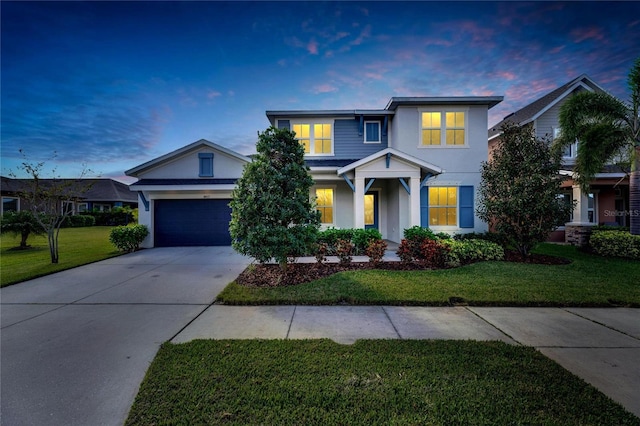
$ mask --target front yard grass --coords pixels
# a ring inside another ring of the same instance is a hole
[[[566,265],[543,265],[502,262],[481,262],[454,269],[426,271],[396,271],[370,270],[342,272],[335,275],[308,283],[288,287],[256,288],[243,287],[232,281],[218,296],[218,300],[226,304],[305,304],[314,305],[348,303],[358,305],[428,305],[433,306],[448,305],[453,301],[480,306],[640,306],[640,261],[603,257],[582,252],[571,246],[543,244],[538,247],[537,253],[570,258],[573,263]]]
[[[595,389],[530,347],[511,346],[501,342],[394,340],[362,340],[349,347],[326,340],[199,340],[183,344],[164,343],[149,369],[125,425],[176,424],[292,424],[396,425],[491,424],[640,425],[640,420]]]
[[[48,244],[46,236],[30,236],[28,242],[32,247],[26,250],[12,250],[12,248],[19,246],[20,238],[2,234],[0,246],[0,287],[2,287],[19,282],[115,256],[120,254],[109,241],[109,234],[112,227],[94,226],[95,227],[72,228],[64,228],[60,230],[59,241],[59,264],[51,264]]]

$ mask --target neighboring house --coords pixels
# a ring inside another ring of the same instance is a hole
[[[570,177],[561,185],[564,191],[562,195],[567,203],[577,202],[571,217],[567,218],[564,226],[560,226],[551,236],[551,241],[564,241],[581,245],[585,227],[601,224],[628,226],[626,213],[629,203],[629,177],[619,166],[609,165],[597,175],[591,185],[590,194],[584,194],[581,188],[571,178],[578,145],[574,144],[564,152],[562,174]],[[511,123],[523,126],[532,126],[537,137],[546,138],[551,142],[560,134],[559,119],[559,109],[569,96],[582,91],[606,92],[587,75],[583,74],[504,118],[501,122],[492,127],[488,133],[489,155],[500,139],[502,124]]]
[[[99,179],[41,179],[42,185],[49,185],[53,183],[67,185],[71,191],[75,187],[80,188],[77,194],[71,194],[72,201],[65,203],[66,208],[71,209],[73,214],[80,214],[87,211],[109,211],[115,207],[130,207],[134,209],[138,206],[137,196],[130,191],[128,185],[112,179],[101,178]],[[26,202],[20,194],[30,189],[30,179],[14,179],[6,177],[1,177],[2,211],[0,212],[27,210]]]
[[[503,101],[501,96],[486,97],[429,97],[391,98],[385,108],[377,110],[335,110],[267,111],[266,115],[272,126],[292,129],[306,152],[306,160],[315,183],[310,196],[316,199],[323,227],[352,228],[378,228],[385,239],[398,242],[403,238],[403,229],[416,225],[427,226],[437,232],[461,233],[486,231],[488,226],[475,215],[475,198],[480,179],[480,164],[488,155],[486,136],[488,109]],[[151,234],[144,242],[144,247],[179,245],[226,245],[230,243],[228,227],[230,216],[228,204],[235,184],[249,158],[206,140],[201,140],[129,170],[125,174],[140,179],[129,188],[138,192],[141,205],[139,221],[149,227]]]

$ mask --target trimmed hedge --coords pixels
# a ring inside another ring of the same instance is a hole
[[[116,207],[109,211],[102,212],[98,211],[87,212],[86,214],[95,218],[95,224],[99,226],[125,226],[136,221],[137,209],[133,210],[126,208]]]
[[[504,251],[503,247],[496,243],[480,239],[468,239],[464,240],[452,240],[442,241],[451,249],[447,255],[446,265],[450,267],[455,267],[479,261],[497,261],[504,260]]]
[[[598,254],[604,256],[620,257],[640,260],[640,235],[631,235],[629,232],[616,230],[594,230],[591,235],[590,240],[590,244],[593,250]]]
[[[149,231],[145,225],[133,225],[129,226],[118,226],[111,230],[109,239],[112,244],[116,246],[119,250],[127,252],[132,252],[138,249],[143,240],[149,235]]]
[[[382,234],[376,229],[343,229],[329,228],[318,233],[317,242],[319,244],[326,244],[326,255],[338,255],[338,241],[349,241],[354,245],[353,252],[354,255],[364,255],[370,243],[378,240],[382,240]]]
[[[95,226],[96,222],[94,217],[89,215],[70,215],[65,218],[61,226],[63,228],[67,228],[84,227]]]

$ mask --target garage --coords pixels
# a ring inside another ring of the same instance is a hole
[[[183,246],[227,246],[231,244],[231,239],[228,228],[231,217],[231,209],[228,205],[231,199],[163,199],[155,201],[154,212],[154,224],[155,246],[160,247]]]

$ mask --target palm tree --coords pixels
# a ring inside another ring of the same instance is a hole
[[[569,98],[560,108],[559,123],[563,133],[554,146],[558,149],[563,149],[578,140],[578,147],[575,166],[576,181],[585,193],[589,192],[590,183],[606,164],[611,164],[614,159],[622,153],[628,153],[630,160],[630,226],[631,234],[640,235],[640,79],[640,56],[635,61],[628,77],[628,85],[631,92],[630,102],[623,102],[606,93],[598,92],[581,92]]]

